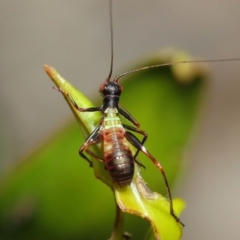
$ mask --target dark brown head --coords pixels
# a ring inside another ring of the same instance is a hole
[[[103,98],[103,102],[102,109],[103,113],[106,109],[110,108],[114,108],[118,109],[119,108],[118,104],[119,102],[119,98],[123,89],[118,83],[109,81],[108,77],[107,80],[100,86],[99,91]]]
[[[115,82],[107,81],[106,81],[100,86],[99,90],[100,94],[104,97],[109,96],[113,96],[111,97],[117,96],[119,97],[120,96],[123,89],[122,86],[121,86]]]

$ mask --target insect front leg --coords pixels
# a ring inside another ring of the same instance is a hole
[[[71,102],[76,109],[81,112],[89,112],[102,111],[101,107],[97,107],[85,108],[80,108],[75,101],[71,95],[67,92],[60,88],[52,87],[56,90],[60,92],[69,98]]]
[[[140,151],[144,153],[153,163],[160,171],[163,177],[168,194],[170,207],[170,213],[176,221],[180,223],[183,227],[184,225],[176,215],[173,208],[172,195],[171,193],[169,184],[164,170],[162,166],[148,151],[142,144],[140,140],[134,135],[130,132],[125,132],[125,135],[128,141],[135,147]]]

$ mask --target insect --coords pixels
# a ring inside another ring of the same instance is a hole
[[[167,178],[164,170],[162,166],[144,146],[149,134],[140,128],[140,124],[130,113],[119,104],[121,94],[123,89],[119,83],[119,79],[126,75],[143,70],[176,64],[198,62],[212,62],[238,60],[240,59],[229,59],[197,61],[184,61],[148,66],[126,72],[117,76],[111,81],[113,66],[113,48],[112,5],[111,0],[109,0],[110,10],[111,45],[111,60],[110,71],[108,76],[100,87],[99,90],[103,98],[103,102],[100,107],[82,108],[78,106],[78,105],[70,94],[62,89],[59,88],[55,89],[62,93],[69,98],[74,107],[81,112],[101,112],[102,116],[98,125],[83,144],[79,150],[79,155],[92,165],[91,160],[86,156],[85,152],[91,156],[104,163],[106,169],[112,178],[114,183],[120,187],[124,187],[130,185],[132,181],[134,173],[134,164],[144,167],[137,159],[137,157],[140,151],[147,156],[161,173],[163,177],[169,198],[170,212],[174,219],[183,226],[185,226],[175,214],[173,207],[172,196]],[[103,157],[98,156],[90,150],[90,146],[95,145],[101,143],[103,147]],[[121,121],[120,116],[125,118],[133,125],[123,124]],[[130,149],[130,144],[134,146],[137,150],[135,154],[133,155]],[[132,133],[137,133],[143,136],[141,140],[140,140]]]
[[[144,146],[148,136],[146,132],[140,129],[140,124],[132,115],[119,104],[121,94],[123,89],[118,82],[120,78],[130,73],[143,70],[148,68],[157,67],[155,66],[151,66],[127,72],[117,76],[111,81],[113,66],[113,48],[112,5],[111,0],[109,1],[110,9],[111,44],[111,62],[110,71],[108,76],[100,87],[99,90],[103,98],[103,103],[101,107],[83,108],[79,107],[75,101],[69,93],[59,88],[54,88],[69,98],[74,107],[81,112],[93,112],[100,111],[102,115],[99,125],[96,127],[84,143],[79,150],[80,156],[90,163],[92,167],[92,161],[86,156],[84,152],[104,163],[107,170],[115,183],[120,187],[124,187],[130,184],[132,181],[134,173],[134,162],[140,166],[145,167],[136,159],[140,151],[144,153],[154,164],[160,171],[163,177],[167,190],[170,206],[170,213],[178,223],[179,222],[184,226],[174,212],[172,200],[172,196],[166,175],[162,166],[149,152]],[[103,158],[98,156],[88,148],[92,145],[94,145],[102,143],[103,147]],[[120,115],[122,116],[131,122],[133,126],[121,123]],[[131,143],[137,150],[135,154],[133,155],[128,144]],[[132,133],[134,132],[140,134],[144,137],[140,140]]]

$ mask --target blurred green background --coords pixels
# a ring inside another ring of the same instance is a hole
[[[46,139],[64,123],[70,114],[60,95],[52,90],[52,86],[42,68],[43,63],[48,63],[54,66],[71,82],[91,98],[97,93],[98,87],[108,73],[110,51],[108,9],[108,1],[84,1],[71,3],[60,1],[45,1],[31,2],[23,0],[18,2],[0,1],[0,101],[1,121],[0,129],[1,173],[4,174],[11,165]],[[209,83],[209,88],[205,106],[204,115],[200,117],[198,132],[195,137],[196,141],[187,156],[189,163],[188,171],[174,195],[184,197],[189,206],[182,219],[186,225],[184,239],[239,239],[240,233],[238,226],[240,211],[237,205],[240,199],[239,190],[239,152],[240,126],[239,98],[240,94],[239,69],[239,63],[211,64],[212,77]],[[238,24],[240,16],[239,11],[239,3],[235,1],[202,1],[198,2],[186,1],[139,1],[134,0],[123,2],[114,1],[113,7],[114,11],[115,69],[128,68],[128,63],[135,59],[139,59],[147,52],[166,46],[179,46],[202,58],[216,58],[240,56],[239,44],[240,32]],[[77,150],[81,141],[76,142]],[[91,174],[90,169],[84,169]]]

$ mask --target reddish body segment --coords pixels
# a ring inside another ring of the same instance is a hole
[[[103,141],[103,145],[104,161],[106,169],[111,176],[113,180],[118,186],[122,187],[126,186],[130,184],[132,180],[134,172],[134,161],[133,156],[129,148],[129,144],[125,136],[125,130],[122,126],[119,118],[115,112],[115,109],[108,109],[108,116],[104,118],[102,127],[100,133],[102,137]]]

